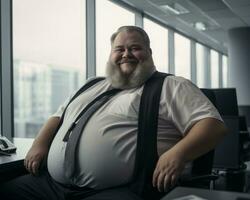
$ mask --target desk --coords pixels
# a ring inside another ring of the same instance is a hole
[[[0,156],[0,182],[4,181],[11,178],[25,173],[26,171],[23,164],[23,159],[25,158],[26,154],[31,146],[33,139],[15,138],[14,141],[14,143],[17,148],[16,153],[11,154],[11,156]]]
[[[171,200],[182,197],[190,195],[195,195],[201,198],[208,200],[237,200],[241,198],[243,199],[241,200],[250,200],[250,194],[244,193],[233,192],[213,190],[202,189],[194,188],[181,187],[177,187],[166,195],[160,200]]]

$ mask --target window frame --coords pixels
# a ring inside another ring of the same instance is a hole
[[[2,135],[13,141],[14,131],[14,113],[13,92],[13,72],[12,57],[13,59],[12,50],[12,0],[8,1],[0,0],[1,18],[1,78],[1,131]]]

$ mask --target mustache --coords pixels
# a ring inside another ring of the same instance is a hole
[[[136,69],[131,73],[133,74],[125,75],[123,74],[119,66],[118,67],[118,62],[113,62],[109,59],[106,65],[106,74],[109,81],[114,88],[129,89],[141,86],[150,76],[155,70],[155,67],[153,62],[152,57],[151,57],[142,62],[138,62]],[[125,58],[120,60],[120,62],[126,60],[133,60],[133,61],[137,59]]]
[[[134,59],[123,59],[119,61],[118,64],[129,63],[138,63],[138,60]]]

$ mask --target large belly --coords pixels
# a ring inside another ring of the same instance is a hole
[[[87,186],[93,188],[99,189],[107,187],[111,187],[127,183],[132,179],[132,176],[134,167],[136,146],[137,132],[137,122],[134,123],[130,121],[112,120],[109,115],[110,122],[104,121],[100,121],[97,123],[93,121],[89,122],[85,129],[80,141],[78,157],[78,167],[79,165],[78,173],[74,181],[80,186]],[[93,129],[93,126],[98,126],[98,132]]]

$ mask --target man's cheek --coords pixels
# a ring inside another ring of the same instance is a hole
[[[141,62],[145,61],[147,58],[147,56],[143,54],[144,55],[140,54],[135,56],[138,61]]]
[[[121,59],[117,56],[112,56],[111,59],[110,59],[113,64],[119,64],[119,63]]]

